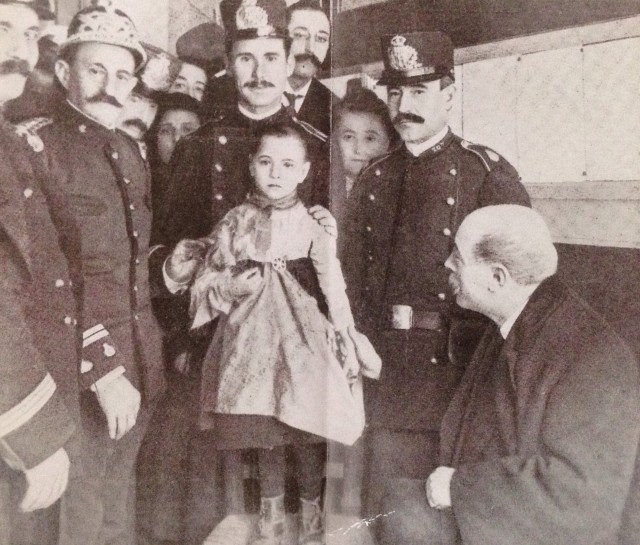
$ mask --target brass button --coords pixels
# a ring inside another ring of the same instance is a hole
[[[135,261],[136,264],[140,264],[140,259],[138,258],[136,258]]]
[[[129,207],[130,210],[133,211],[136,209],[134,204],[130,204]]]
[[[451,230],[449,228],[445,228],[444,230],[443,228],[443,234],[446,236],[451,236]]]
[[[115,150],[111,155],[114,160],[118,160],[119,159],[119,155],[117,151],[116,153]]]
[[[371,232],[372,230],[371,226],[366,226],[366,230],[367,232]]]
[[[223,170],[221,165],[218,163],[217,162],[214,166],[214,167],[217,172],[221,172]]]
[[[221,135],[218,140],[220,144],[225,145],[228,141],[227,137],[223,135]]]
[[[124,180],[123,180],[126,185],[127,183],[127,185],[131,183],[131,182],[128,178],[124,178]]]
[[[432,364],[436,364],[438,363],[438,359],[436,357],[432,357],[430,361]]]
[[[72,325],[73,323],[73,318],[69,316],[65,316],[63,320],[63,322],[67,325]]]
[[[369,197],[368,197],[370,201],[375,201],[375,195],[373,194],[369,194]]]
[[[23,192],[24,197],[28,199],[29,198],[33,195],[33,190],[30,188],[26,188]]]
[[[57,279],[55,282],[55,286],[56,288],[60,288],[64,287],[65,283],[64,280],[60,279]]]
[[[439,293],[438,295],[438,299],[442,301],[444,301],[446,298],[446,294],[444,293]]]
[[[375,171],[375,175],[378,176],[382,175],[381,174],[381,170],[380,169],[376,169]]]
[[[223,195],[219,193],[216,193],[214,196],[215,200],[220,201],[224,200],[223,199]]]
[[[134,320],[139,321],[140,319],[139,315],[138,314],[134,314]]]
[[[138,291],[138,289],[137,285],[134,285],[133,287],[133,291],[136,292]]]
[[[86,133],[87,128],[86,125],[82,124],[78,127],[80,133]]]
[[[373,261],[374,259],[373,255],[369,255],[368,258],[369,261]]]
[[[452,197],[448,197],[446,202],[449,206],[453,206],[455,203],[455,199]]]
[[[454,168],[453,167],[450,171],[450,174],[453,176],[457,175],[457,170]]]
[[[140,235],[139,234],[138,232],[134,230],[132,234],[133,237],[136,238]]]

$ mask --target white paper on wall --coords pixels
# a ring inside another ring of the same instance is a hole
[[[586,46],[584,50],[585,93],[586,111],[586,131],[587,179],[592,180],[640,180],[640,38],[630,38]]]
[[[516,57],[503,57],[474,62],[463,65],[462,116],[464,118],[463,135],[466,140],[488,146],[501,154],[518,169],[518,162],[515,119],[516,97]]]
[[[527,182],[543,182],[581,181],[584,177],[585,163],[584,118],[582,55],[579,46],[535,53],[522,56],[517,63],[516,119],[520,173]]]

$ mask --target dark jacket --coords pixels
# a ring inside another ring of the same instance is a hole
[[[330,90],[315,78],[313,78],[308,91],[296,116],[300,120],[308,123],[326,135],[329,135],[331,130],[331,110],[333,95]]]
[[[34,154],[41,166],[43,185],[51,202],[54,218],[63,234],[63,247],[71,264],[72,271],[80,282],[80,324],[82,332],[82,373],[80,379],[82,388],[87,389],[98,379],[119,366],[125,367],[125,375],[147,400],[153,398],[164,389],[160,333],[151,311],[149,292],[147,259],[151,224],[150,183],[148,168],[135,142],[119,131],[110,130],[91,120],[66,103],[53,118],[33,121],[30,128],[40,142]]]
[[[458,226],[469,213],[482,206],[510,203],[530,206],[530,201],[516,171],[506,160],[487,148],[469,143],[449,132],[444,139],[416,158],[409,153],[404,145],[365,168],[361,173],[348,200],[343,261],[356,322],[374,343],[383,360],[381,380],[369,389],[368,417],[371,425],[400,430],[436,431],[459,378],[477,343],[485,319],[478,315],[462,311],[455,303],[448,287],[448,274],[444,264],[451,251]],[[416,310],[438,313],[444,323],[439,330],[394,330],[389,328],[388,318],[391,305],[409,305]]]
[[[68,443],[78,419],[78,385],[79,358],[76,328],[76,306],[66,260],[59,246],[58,236],[50,217],[46,202],[31,169],[25,142],[20,142],[10,127],[0,126],[0,282],[3,291],[0,300],[0,337],[0,456],[16,470],[31,469],[65,445],[71,458],[73,472],[79,469],[75,455],[77,442],[72,445]]]
[[[538,286],[501,347],[488,332],[483,338],[443,420],[441,435],[441,464],[456,468],[451,485],[453,512],[464,545],[575,545],[607,545],[616,543],[624,504],[630,486],[640,431],[640,391],[638,365],[630,351],[604,320],[553,276]]]

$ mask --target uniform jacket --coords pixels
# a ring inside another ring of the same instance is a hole
[[[148,168],[135,142],[122,133],[105,128],[66,103],[53,118],[32,122],[34,154],[40,165],[43,185],[52,203],[54,218],[64,234],[63,245],[74,274],[80,283],[80,323],[82,334],[81,386],[85,389],[109,372],[123,365],[126,377],[148,398],[154,398],[163,388],[160,333],[150,308],[147,258],[151,224],[150,183]]]
[[[357,325],[371,338],[383,360],[382,376],[372,393],[368,420],[373,425],[394,429],[436,431],[463,368],[479,338],[476,332],[482,320],[479,315],[469,315],[458,308],[448,288],[448,275],[444,264],[452,249],[456,230],[466,216],[478,207],[507,203],[530,205],[530,201],[516,171],[506,160],[490,149],[466,142],[449,131],[443,140],[417,157],[410,154],[404,145],[365,168],[355,184],[347,205],[343,262]],[[392,330],[387,325],[391,305],[409,305],[415,309],[440,313],[447,324],[439,330]]]
[[[441,435],[441,464],[456,467],[451,486],[453,513],[464,545],[575,545],[607,545],[615,543],[625,501],[630,486],[640,431],[640,398],[638,365],[631,353],[604,320],[553,276],[537,288],[503,344],[489,333],[484,336],[443,420]]]
[[[11,127],[1,126],[0,131],[0,282],[3,286],[0,301],[0,434],[0,456],[16,470],[28,469],[40,463],[66,444],[69,453],[72,457],[75,451],[68,445],[78,414],[78,379],[79,358],[75,324],[76,306],[66,260],[59,246],[58,238],[43,195],[33,175],[24,142],[20,142]],[[77,469],[76,460],[72,458],[73,468]]]
[[[331,126],[331,108],[333,95],[330,90],[315,78],[312,78],[310,86],[308,91],[297,114],[297,118],[311,125],[325,134],[330,134]]]

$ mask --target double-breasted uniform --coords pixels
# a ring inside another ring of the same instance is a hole
[[[461,374],[478,340],[483,320],[481,316],[458,308],[448,286],[448,274],[444,264],[452,249],[457,228],[468,214],[479,207],[507,203],[530,205],[530,201],[515,169],[502,157],[488,148],[466,142],[449,131],[443,139],[416,157],[403,145],[365,168],[356,183],[348,203],[345,253],[342,257],[348,276],[348,284],[357,324],[372,339],[383,360],[382,373],[378,384],[371,386],[368,398],[368,422],[372,427],[420,432],[437,432],[441,419]]]
[[[3,288],[0,303],[0,457],[15,471],[29,470],[64,446],[72,462],[71,471],[78,475],[82,469],[78,457],[79,435],[72,435],[78,423],[78,395],[79,345],[77,335],[77,308],[66,258],[60,248],[58,235],[51,218],[45,197],[33,172],[26,143],[19,140],[12,127],[1,125],[0,130],[0,282]],[[7,513],[6,478],[15,481],[4,466],[0,471],[0,542],[5,543],[2,535],[19,516],[16,512]]]
[[[82,332],[80,378],[83,429],[88,438],[83,458],[88,473],[83,482],[71,482],[63,506],[61,543],[93,543],[102,530],[104,508],[117,521],[115,533],[131,531],[126,525],[131,515],[126,505],[136,456],[152,401],[164,389],[160,331],[151,312],[147,263],[151,221],[149,171],[135,142],[122,133],[103,127],[66,102],[52,119],[31,120],[28,125],[34,158],[38,163],[44,189],[52,206],[53,216],[62,234],[62,244],[73,272],[79,283],[79,324]],[[143,402],[136,426],[117,442],[109,438],[104,414],[91,387],[97,380],[122,373],[142,394]]]

